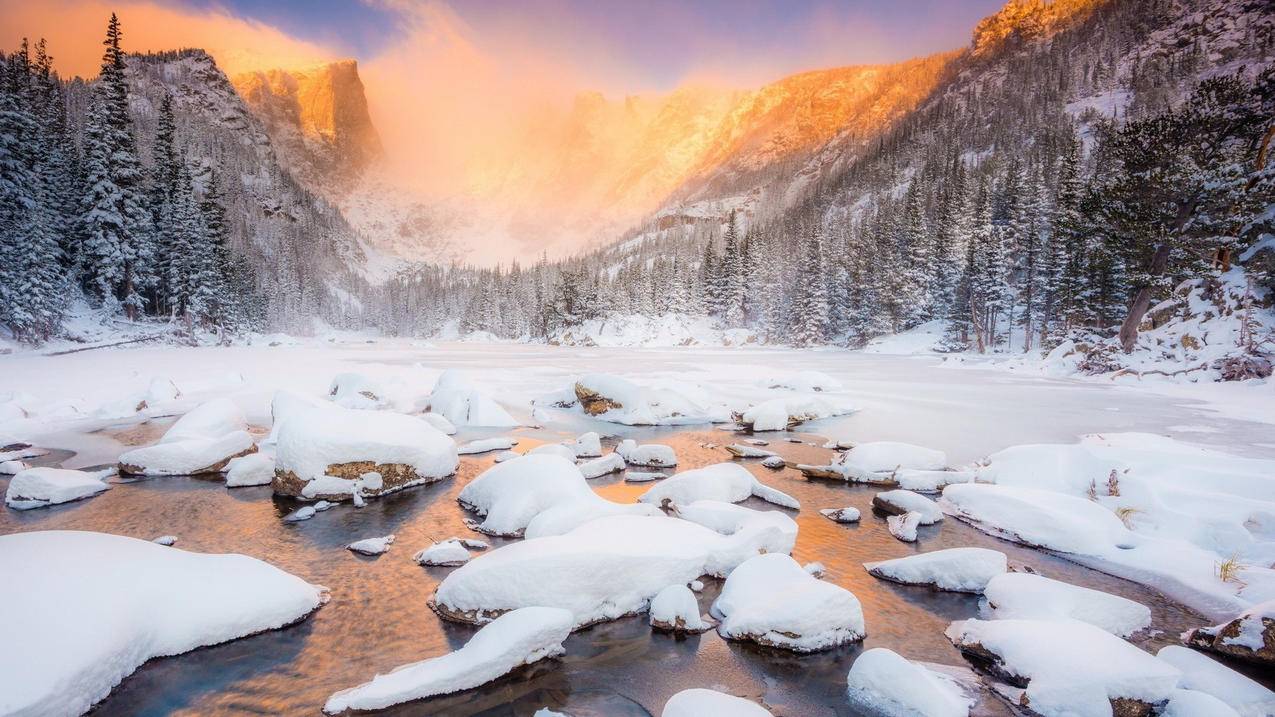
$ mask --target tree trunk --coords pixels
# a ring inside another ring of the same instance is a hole
[[[1119,337],[1123,353],[1131,353],[1135,345],[1139,327],[1143,318],[1150,307],[1151,295],[1151,282],[1149,281],[1138,289],[1127,316],[1120,328]],[[1167,266],[1170,250],[1168,241],[1159,244],[1156,248],[1149,271],[1149,277],[1153,279],[1161,275]]]

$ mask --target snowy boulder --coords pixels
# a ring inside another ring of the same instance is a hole
[[[566,445],[574,451],[576,458],[594,458],[602,456],[602,451],[599,433],[590,431],[580,435],[573,441],[567,442]]]
[[[554,404],[562,407],[578,405],[585,414],[605,421],[627,425],[682,425],[713,422],[725,417],[717,414],[700,391],[691,386],[661,387],[642,386],[616,376],[604,374],[590,374],[582,377],[572,386],[568,396],[560,397]]]
[[[333,378],[329,388],[329,396],[336,405],[350,409],[378,409],[389,405],[388,393],[378,380],[360,373],[348,372],[339,374]]]
[[[272,456],[258,452],[233,459],[227,464],[225,483],[227,488],[268,485],[273,481],[275,470],[275,462]]]
[[[1007,559],[1004,553],[989,549],[973,547],[963,547],[934,551],[895,559],[863,564],[870,574],[879,578],[903,584],[925,586],[944,591],[982,593],[990,581],[1007,573]]]
[[[754,406],[735,416],[736,422],[742,425],[745,429],[757,432],[786,430],[807,421],[852,413],[854,409],[847,406],[835,405],[821,399],[810,397],[788,397],[768,400]]]
[[[864,652],[856,659],[847,676],[847,692],[851,705],[866,714],[879,715],[886,717],[967,717],[974,701],[955,680],[945,674],[931,670],[920,664],[908,660],[887,648],[874,648]]]
[[[465,508],[484,518],[481,522],[472,522],[470,527],[486,534],[508,537],[535,537],[566,532],[583,522],[606,515],[651,515],[659,512],[655,507],[619,504],[604,499],[589,488],[585,478],[575,464],[559,456],[547,455],[528,455],[492,466],[466,485],[458,497],[458,502]]]
[[[454,473],[458,465],[458,453],[452,440],[419,418],[396,413],[360,411],[332,407],[322,411],[288,418],[279,433],[273,489],[276,494],[310,499],[349,500],[356,496],[376,496],[412,486],[435,482]]]
[[[678,464],[675,454],[671,447],[661,444],[648,444],[638,445],[633,439],[626,439],[616,446],[615,453],[619,454],[628,464],[647,467],[662,468],[674,467]]]
[[[517,439],[506,437],[493,437],[491,438],[479,439],[467,442],[458,446],[456,450],[459,455],[474,455],[492,451],[506,450],[510,449],[519,442]]]
[[[123,536],[77,531],[38,531],[0,536],[0,574],[23,578],[0,583],[0,611],[14,619],[6,620],[5,643],[22,649],[0,649],[0,714],[79,715],[107,696],[111,689],[149,659],[177,654],[295,623],[320,606],[325,598],[320,588],[257,559],[235,554],[203,555]]]
[[[897,485],[896,473],[903,470],[942,471],[946,464],[946,456],[943,452],[901,442],[882,441],[858,444],[842,454],[828,466],[799,466],[808,477],[828,478],[879,485]]]
[[[874,497],[872,503],[875,510],[888,515],[902,515],[912,511],[920,514],[920,525],[930,525],[942,521],[943,513],[937,503],[930,499],[911,491],[901,489],[877,493]]]
[[[858,599],[848,590],[812,577],[790,556],[780,553],[770,553],[750,558],[731,571],[710,613],[721,622],[717,630],[725,638],[752,641],[762,645],[802,652],[814,652],[863,639],[865,632],[862,609]]]
[[[266,439],[262,441],[263,445],[275,445],[282,428],[290,419],[328,410],[334,408],[333,404],[310,395],[283,390],[274,392],[271,402],[272,425],[270,433]]]
[[[556,455],[574,462],[576,459],[575,451],[563,444],[543,444],[528,451],[528,455]]]
[[[524,666],[546,658],[556,657],[564,652],[562,644],[573,628],[572,615],[564,610],[540,607],[530,607],[509,612],[482,628],[459,651],[398,667],[385,674],[379,674],[365,684],[333,694],[322,708],[328,714],[381,709],[404,702],[476,688]]]
[[[1275,714],[1275,692],[1244,675],[1198,652],[1183,647],[1171,645],[1160,649],[1156,657],[1178,668],[1182,673],[1181,687],[1211,695],[1228,705],[1242,717],[1268,717]]]
[[[625,470],[626,464],[623,458],[618,454],[614,453],[587,461],[578,466],[580,473],[587,479],[592,479]]]
[[[759,705],[748,700],[709,689],[695,688],[676,693],[665,704],[660,717],[771,717],[771,712]]]
[[[901,469],[890,474],[894,484],[902,489],[920,493],[939,493],[948,485],[974,482],[977,474],[973,471],[943,470]]]
[[[701,616],[697,600],[691,590],[685,584],[675,584],[667,587],[660,591],[651,602],[649,618],[650,625],[655,629],[670,632],[696,634],[712,629],[715,623]]]
[[[506,611],[533,605],[558,607],[570,610],[578,627],[643,612],[658,592],[671,584],[687,584],[703,575],[724,576],[742,562],[761,552],[780,550],[790,539],[774,526],[759,522],[727,536],[691,522],[667,517],[618,515],[593,519],[562,535],[542,537],[505,545],[473,559],[447,576],[439,585],[434,596],[434,609],[444,618],[479,625]]]
[[[713,500],[731,503],[738,502],[754,496],[783,507],[799,509],[799,502],[787,494],[762,484],[745,468],[738,464],[726,462],[712,465],[676,474],[650,489],[637,499],[641,502],[661,506],[667,503],[688,504],[698,500]]]
[[[657,472],[626,471],[624,478],[625,482],[636,483],[651,482],[657,480],[661,480],[668,477],[666,473]]]
[[[966,522],[989,534],[1033,547],[1078,554],[1097,554],[1125,542],[1128,537],[1128,530],[1113,513],[1100,505],[1086,499],[1049,491],[984,484],[958,484],[945,487],[940,504],[945,512]]]
[[[151,381],[141,402],[137,407],[138,411],[170,403],[181,397],[182,393],[172,380],[164,377],[155,377]]]
[[[118,456],[120,473],[139,475],[196,475],[223,472],[232,459],[249,454],[257,450],[251,435],[246,432],[247,423],[241,410],[231,400],[222,398],[210,401],[200,405],[177,420],[155,445],[130,450]]]
[[[463,372],[453,369],[449,369],[440,375],[429,398],[429,407],[431,412],[440,414],[456,426],[497,427],[513,427],[519,424],[504,408],[475,386]]]
[[[412,559],[421,565],[426,566],[454,567],[462,565],[470,560],[470,554],[461,540],[454,538],[448,540],[432,543],[429,547],[415,553]]]
[[[910,511],[900,515],[892,515],[887,518],[887,529],[897,539],[904,542],[915,542],[917,538],[917,528],[922,522],[923,517],[921,513],[914,511]]]
[[[425,421],[438,430],[446,435],[452,436],[457,432],[457,428],[444,416],[440,414],[431,412],[420,413],[420,418]]]
[[[174,535],[164,535],[155,538],[150,542],[163,546],[170,547],[176,544],[178,538]]]
[[[1182,675],[1179,670],[1104,630],[1076,620],[1010,620],[974,620],[952,623],[946,635],[962,653],[976,665],[1011,685],[1025,689],[1021,701],[1023,706],[1045,717],[1104,717],[1128,715],[1149,715],[1159,705],[1167,701]]]
[[[1030,573],[1004,573],[991,579],[984,590],[990,616],[994,619],[1049,619],[1072,618],[1089,624],[1121,637],[1126,637],[1151,625],[1151,612],[1146,606],[1119,596],[1066,583]]]
[[[786,462],[780,455],[773,455],[764,458],[761,462],[762,465],[767,468],[773,470],[782,470],[787,466]]]
[[[775,457],[778,455],[772,451],[746,444],[730,444],[725,449],[735,457],[742,458],[760,458]]]
[[[395,540],[395,536],[391,534],[386,536],[370,538],[356,541],[347,545],[347,549],[353,552],[368,556],[377,556],[386,553]]]
[[[671,506],[673,514],[677,517],[703,526],[724,535],[733,535],[746,529],[753,529],[765,525],[774,527],[783,537],[783,541],[773,544],[774,552],[790,553],[794,546],[798,532],[797,523],[789,516],[779,511],[760,511],[729,503],[711,500],[702,500],[683,505],[675,504]]]
[[[1169,700],[1160,712],[1160,717],[1239,717],[1239,713],[1223,701],[1207,693],[1186,689],[1176,689],[1171,692]]]
[[[20,460],[6,460],[0,462],[0,475],[15,475],[31,467],[28,464]]]
[[[83,471],[43,467],[25,469],[13,476],[6,491],[5,502],[11,509],[24,510],[44,507],[92,497],[110,488],[109,484],[104,482],[102,474]]]
[[[770,400],[754,406],[743,412],[739,422],[753,431],[760,432],[787,430],[790,426],[788,413],[785,399],[780,398]]]
[[[1199,628],[1190,631],[1183,636],[1184,643],[1195,648],[1214,652],[1232,657],[1268,665],[1275,665],[1275,599],[1256,605],[1228,622],[1216,626]]]
[[[848,506],[837,509],[822,509],[819,511],[821,515],[837,523],[855,523],[859,521],[861,517],[861,513],[858,508],[852,506]]]

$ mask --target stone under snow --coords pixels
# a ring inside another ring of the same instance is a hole
[[[572,441],[566,442],[566,445],[572,449],[577,458],[594,458],[602,456],[602,449],[599,433],[591,431],[582,434]]]
[[[390,535],[359,540],[351,543],[346,546],[348,550],[364,555],[371,556],[376,556],[386,553],[395,540],[395,536],[391,533]]]
[[[231,459],[254,452],[256,447],[252,437],[246,430],[247,422],[238,406],[228,399],[222,398],[201,404],[177,420],[156,444],[127,451],[118,456],[120,473],[146,475],[191,475],[223,472]]]
[[[461,455],[473,455],[493,451],[512,449],[511,448],[518,443],[517,439],[506,437],[489,437],[491,438],[479,439],[470,441],[457,446],[457,453]]]
[[[923,515],[915,510],[899,515],[892,515],[887,518],[887,529],[897,539],[904,542],[916,542],[918,526],[922,524]]]
[[[448,540],[433,543],[427,548],[420,550],[412,557],[418,564],[426,566],[453,567],[466,563],[470,558],[470,553],[460,539],[453,538]]]
[[[873,499],[873,509],[891,515],[902,515],[909,512],[916,512],[920,514],[920,525],[931,525],[943,520],[943,514],[938,504],[931,499],[911,491],[899,489],[877,493]]]
[[[861,513],[858,508],[851,506],[835,509],[822,509],[819,511],[821,515],[837,523],[854,523],[859,521],[861,517]]]
[[[703,391],[692,386],[680,385],[675,388],[660,386],[643,386],[617,376],[605,374],[589,374],[581,377],[563,396],[554,396],[554,403],[561,406],[578,405],[585,414],[605,421],[627,425],[682,425],[711,422],[725,418],[725,412],[712,406]]]
[[[991,578],[984,591],[989,615],[994,619],[1041,619],[1072,618],[1092,625],[1124,638],[1151,625],[1151,612],[1146,606],[1125,598],[1100,591],[1073,585],[1039,575],[1027,573],[1005,573]]]
[[[800,505],[797,500],[782,492],[761,483],[744,467],[736,463],[724,462],[676,474],[650,489],[638,498],[640,502],[661,506],[666,503],[685,504],[700,500],[714,500],[732,503],[741,501],[754,496],[783,507],[799,509]]]
[[[257,452],[233,459],[227,464],[225,482],[227,488],[268,485],[272,482],[275,470],[275,462],[273,457],[261,452]]]
[[[771,717],[771,712],[754,702],[713,690],[700,688],[693,688],[676,693],[665,704],[660,717]]]
[[[847,676],[847,693],[850,703],[864,713],[884,717],[967,717],[974,702],[957,681],[949,676],[907,659],[886,648],[873,648],[858,655]]]
[[[720,621],[718,632],[725,638],[754,641],[761,645],[803,652],[814,652],[862,639],[866,635],[862,607],[854,594],[839,586],[819,580],[808,573],[791,557],[782,553],[768,553],[750,558],[731,571],[710,613]]]
[[[570,633],[573,626],[571,614],[565,610],[543,607],[529,607],[513,611],[501,616],[482,628],[460,650],[398,667],[359,686],[337,692],[328,699],[323,709],[328,714],[381,709],[404,702],[476,688],[511,672],[519,667],[563,654],[562,643]]]
[[[628,464],[646,467],[663,468],[673,467],[677,465],[677,459],[672,448],[662,444],[637,444],[633,439],[626,439],[616,446],[615,450]]]
[[[24,510],[39,508],[89,498],[112,487],[103,480],[106,476],[100,473],[45,467],[25,469],[12,477],[6,490],[5,502],[11,509]]]
[[[940,590],[957,592],[982,593],[991,580],[1007,573],[1008,564],[1006,555],[998,551],[975,547],[962,547],[927,552],[890,560],[866,563],[864,567],[875,577],[903,584],[925,586]]]
[[[1184,641],[1190,646],[1238,658],[1275,666],[1275,599],[1253,606],[1235,618],[1219,625],[1195,629],[1183,636]]]
[[[592,479],[625,470],[626,466],[625,460],[618,454],[612,453],[585,462],[578,465],[579,472],[587,479]]]
[[[700,615],[698,603],[693,592],[684,584],[669,585],[659,592],[651,601],[649,615],[649,623],[654,628],[667,631],[689,633],[700,633],[711,629],[716,624]]]
[[[1160,649],[1156,656],[1182,671],[1181,688],[1209,694],[1228,705],[1242,717],[1268,717],[1275,714],[1275,692],[1246,676],[1197,651],[1171,644]]]
[[[455,426],[496,427],[512,427],[520,424],[504,408],[477,387],[464,372],[454,369],[449,369],[440,375],[429,398],[430,411],[441,415]]]

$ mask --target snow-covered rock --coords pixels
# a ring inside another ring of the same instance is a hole
[[[717,631],[725,638],[753,641],[763,645],[801,652],[813,652],[862,639],[866,633],[861,605],[852,592],[814,578],[789,556],[782,553],[769,553],[750,558],[731,571],[718,598],[712,606],[711,614],[721,621]]]
[[[605,421],[627,425],[684,425],[724,420],[726,411],[713,409],[701,391],[687,390],[692,387],[681,386],[678,390],[656,386],[642,386],[617,376],[605,374],[587,374],[576,381],[567,395],[557,398],[554,403],[560,406],[578,406],[586,414]]]
[[[661,444],[646,444],[640,445],[631,439],[626,439],[616,446],[615,450],[628,464],[647,467],[662,468],[676,467],[677,463],[675,453],[671,447]]]
[[[295,510],[284,516],[283,520],[287,523],[294,523],[306,521],[314,517],[318,512],[314,506],[303,506]]]
[[[625,470],[626,466],[625,460],[618,454],[612,453],[585,462],[578,465],[579,472],[587,479],[592,479]]]
[[[676,693],[666,703],[660,717],[771,717],[771,712],[754,702],[709,689],[693,688]]]
[[[749,408],[737,415],[737,421],[745,427],[755,432],[780,431],[804,422],[852,413],[855,409],[849,406],[837,404],[820,398],[805,396],[790,396],[764,401]]]
[[[152,542],[162,546],[166,546],[170,547],[176,544],[178,538],[174,535],[163,535],[153,539]]]
[[[506,613],[482,628],[459,651],[398,667],[385,674],[379,674],[365,684],[333,694],[324,705],[324,713],[335,714],[350,711],[376,710],[413,700],[471,689],[492,681],[522,666],[563,654],[562,644],[573,628],[572,615],[565,610],[542,607],[529,607]]]
[[[909,512],[916,512],[920,514],[920,525],[930,525],[942,521],[943,517],[942,511],[937,503],[926,497],[911,491],[901,489],[877,493],[873,499],[873,509],[889,515],[902,515]]]
[[[388,393],[379,380],[361,373],[347,372],[336,375],[329,386],[329,396],[336,405],[351,409],[378,409],[389,405]]]
[[[861,517],[861,513],[858,508],[851,506],[835,509],[822,509],[819,511],[821,515],[837,523],[854,523],[859,521]]]
[[[988,533],[1034,547],[1079,554],[1096,554],[1127,540],[1128,530],[1112,512],[1089,500],[1055,492],[984,484],[958,484],[945,487],[940,503],[944,511]]]
[[[460,539],[453,538],[448,540],[433,543],[427,548],[420,550],[412,557],[419,565],[430,566],[454,567],[464,564],[470,559],[470,553]]]
[[[451,439],[417,417],[381,411],[361,411],[332,407],[322,411],[288,418],[279,433],[276,460],[275,493],[308,499],[349,500],[357,493],[360,497],[380,495],[411,486],[438,481],[454,473],[459,463],[455,444]]]
[[[898,485],[897,472],[909,471],[945,472],[946,456],[943,452],[906,443],[889,441],[880,441],[858,444],[843,453],[828,466],[800,466],[804,473],[817,477],[842,479],[847,481],[883,485]],[[909,480],[914,484],[927,485],[940,479],[933,477],[914,477]],[[958,482],[958,478],[949,482]]]
[[[457,498],[462,506],[484,518],[481,523],[474,522],[471,527],[483,533],[508,537],[533,537],[563,533],[588,520],[607,515],[654,515],[659,510],[651,506],[613,503],[599,496],[589,488],[585,478],[574,463],[558,456],[546,455],[529,455],[492,466],[466,485]]]
[[[806,370],[780,375],[775,375],[761,382],[762,386],[769,388],[780,388],[805,392],[838,391],[842,390],[843,386],[841,382],[822,372],[811,370]]]
[[[223,472],[231,459],[256,451],[256,447],[251,435],[246,432],[247,422],[238,406],[228,399],[222,398],[202,404],[178,419],[155,445],[135,449],[122,453],[119,457],[120,473],[142,475],[191,475]]]
[[[395,541],[395,536],[391,533],[390,535],[359,540],[351,543],[346,546],[348,550],[368,556],[375,556],[383,554],[388,551],[390,547]]]
[[[956,647],[997,676],[1016,686],[1025,686],[1025,706],[1044,717],[1110,717],[1113,713],[1113,700],[1125,700],[1139,703],[1148,714],[1154,706],[1167,701],[1182,675],[1179,670],[1104,630],[1076,620],[1011,620],[973,620],[953,623],[946,633]]]
[[[903,542],[915,542],[917,538],[917,528],[921,525],[923,517],[921,513],[914,511],[910,511],[900,515],[892,515],[887,518],[887,528],[894,537]]]
[[[22,578],[0,582],[0,609],[5,615],[22,617],[5,621],[5,642],[15,649],[0,649],[0,714],[79,715],[107,696],[114,686],[151,658],[178,654],[297,622],[318,607],[325,599],[320,588],[254,558],[236,554],[203,555],[123,536],[77,531],[39,531],[0,536],[0,574]]]
[[[789,426],[789,416],[785,399],[777,398],[757,404],[741,414],[741,423],[751,427],[753,431],[762,432],[786,430]]]
[[[456,426],[443,415],[428,411],[420,414],[420,418],[428,423],[436,429],[445,434],[450,436],[456,434],[457,430]]]
[[[787,466],[786,461],[779,455],[765,457],[760,463],[765,467],[772,470],[781,470]]]
[[[1275,692],[1246,676],[1194,650],[1170,644],[1160,649],[1156,656],[1182,671],[1181,687],[1211,695],[1228,705],[1242,717],[1268,717],[1275,714]]]
[[[510,449],[518,443],[517,439],[506,437],[493,437],[489,438],[473,440],[459,445],[456,450],[459,455],[473,455],[491,451],[506,450]]]
[[[440,375],[429,398],[430,411],[442,415],[455,426],[496,427],[512,427],[520,424],[502,407],[474,384],[464,372],[452,368]]]
[[[547,443],[536,447],[527,452],[528,455],[556,455],[574,462],[576,459],[576,454],[574,450],[564,445],[560,444]]]
[[[1092,625],[1121,637],[1126,637],[1151,625],[1150,608],[1126,598],[1028,573],[1004,573],[991,578],[984,591],[990,617],[997,619],[1044,619],[1072,618]]]
[[[275,462],[273,457],[264,453],[258,452],[232,459],[227,465],[225,481],[227,488],[268,485],[273,481],[275,470]]]
[[[447,576],[438,587],[434,599],[436,611],[452,620],[482,624],[505,611],[532,605],[559,607],[572,611],[576,627],[643,612],[657,592],[672,584],[686,584],[702,575],[724,576],[742,562],[760,552],[780,550],[790,539],[777,528],[760,521],[728,536],[690,522],[668,517],[619,515],[594,519],[564,534],[531,539],[506,545],[474,558]]]
[[[1170,697],[1168,702],[1159,713],[1160,717],[1239,717],[1238,713],[1228,704],[1210,694],[1188,689],[1175,689],[1170,693]]]
[[[901,489],[922,493],[939,493],[948,485],[974,482],[977,475],[974,471],[956,470],[939,470],[901,469],[890,473],[893,483]]]
[[[0,475],[14,475],[31,467],[22,460],[10,460],[0,461]]]
[[[1269,665],[1275,665],[1275,599],[1251,607],[1232,620],[1219,625],[1194,629],[1183,636],[1184,642],[1192,647]]]
[[[798,531],[797,523],[789,516],[779,511],[760,511],[729,503],[712,500],[701,500],[686,504],[672,504],[672,510],[676,517],[693,522],[725,535],[733,535],[745,529],[753,529],[761,525],[770,525],[777,529],[785,539],[774,545],[778,548],[775,552],[790,553],[795,544]]]
[[[582,434],[573,441],[566,442],[566,445],[573,450],[577,458],[595,458],[602,455],[602,449],[599,433],[591,431]]]
[[[858,655],[847,676],[847,692],[851,705],[865,713],[887,717],[967,717],[974,702],[957,682],[947,675],[933,671],[920,664],[908,660],[887,648],[873,648]]]
[[[726,446],[726,450],[736,457],[743,458],[760,458],[775,457],[777,454],[769,450],[751,445],[737,443]]]
[[[271,402],[272,425],[270,433],[266,439],[262,441],[262,445],[272,445],[276,444],[283,427],[290,419],[325,411],[334,406],[330,403],[312,395],[283,390],[274,392]]]
[[[668,477],[666,473],[658,472],[626,471],[624,478],[625,482],[637,483],[650,482],[663,479]]]
[[[973,547],[962,547],[935,551],[864,564],[869,573],[876,577],[904,584],[926,586],[945,591],[982,593],[992,579],[1007,573],[1007,559],[1004,553],[989,549]]]
[[[28,468],[18,473],[10,480],[5,496],[6,505],[13,509],[24,510],[44,507],[92,497],[110,488],[109,484],[104,482],[104,475],[99,473],[44,467]]]
[[[701,633],[713,628],[715,623],[701,616],[697,600],[691,590],[685,584],[675,584],[662,589],[652,600],[650,606],[649,623],[654,628],[667,631],[689,633]]]
[[[745,468],[739,464],[724,462],[676,474],[650,489],[639,497],[638,501],[659,506],[667,502],[678,504],[688,504],[698,500],[714,500],[733,503],[754,496],[783,507],[799,509],[799,502],[787,494],[762,484]]]

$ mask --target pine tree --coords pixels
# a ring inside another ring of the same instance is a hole
[[[792,310],[791,333],[793,344],[797,346],[809,346],[822,343],[826,337],[828,322],[828,308],[822,244],[823,240],[819,225],[815,224],[807,230],[803,246],[801,267],[798,274]]]

